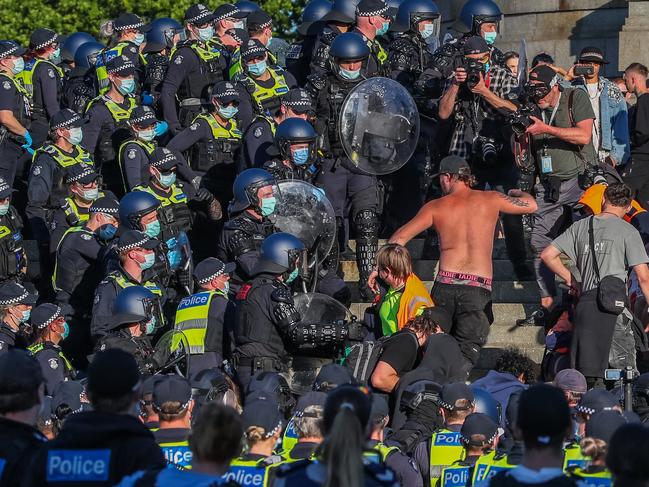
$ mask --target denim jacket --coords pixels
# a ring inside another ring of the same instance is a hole
[[[630,155],[630,139],[628,123],[627,105],[623,95],[617,86],[612,82],[605,78],[600,78],[599,82],[600,96],[600,139],[601,149],[609,152],[616,162],[618,166],[624,165],[627,161]],[[572,81],[572,86],[578,87],[586,91],[587,89],[582,78],[578,78]]]

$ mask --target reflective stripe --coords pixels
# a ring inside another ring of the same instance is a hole
[[[36,67],[41,63],[49,64],[59,75],[61,79],[64,77],[64,73],[58,66],[47,60],[36,58],[33,59],[25,63],[24,70],[15,76],[15,78],[24,88],[24,92],[30,99],[33,98],[34,93],[33,82],[33,77]]]
[[[189,350],[191,354],[202,354],[205,350],[205,340],[208,323],[209,308],[212,300],[215,295],[219,295],[228,298],[220,291],[205,291],[183,298],[180,302],[176,313],[175,322],[175,330],[184,332],[188,341]]]
[[[154,294],[158,296],[162,296],[162,291],[159,286],[155,283],[151,281],[147,281],[141,284],[135,283],[128,280],[120,273],[113,274],[109,274],[108,278],[113,278],[120,288],[121,287],[123,289],[127,287],[134,286],[143,286]]]
[[[236,482],[243,487],[262,487],[267,485],[268,477],[268,467],[261,464],[265,460],[242,460],[241,458],[237,458],[230,463],[230,468],[222,477],[224,480]]]
[[[465,450],[460,441],[460,433],[445,429],[433,434],[431,440],[431,445],[429,453],[430,471],[430,477],[431,487],[435,487],[438,479],[440,478],[443,468],[451,466],[455,461],[464,460]]]
[[[235,120],[233,118],[231,121],[231,129],[229,130],[219,124],[216,120],[213,115],[209,114],[202,114],[197,116],[194,120],[194,122],[199,119],[205,120],[208,124],[212,132],[214,139],[242,139],[242,133],[238,128]]]
[[[151,187],[147,186],[136,186],[132,191],[141,191],[146,192],[152,195],[161,202],[161,206],[165,207],[170,205],[182,203],[187,203],[187,197],[183,190],[175,184],[171,186],[172,191],[170,196],[162,196],[156,193]]]
[[[34,357],[38,353],[44,349],[44,343],[40,342],[41,343],[36,343],[28,347],[27,349]],[[65,356],[61,350],[57,351],[59,356],[64,363],[67,371],[73,370],[71,364]]]
[[[600,472],[594,473],[588,473],[581,468],[577,468],[570,472],[570,475],[576,477],[583,482],[584,485],[588,487],[611,487],[612,483],[612,476],[610,472],[606,469]]]
[[[59,147],[53,144],[48,144],[36,149],[32,158],[33,163],[41,154],[46,154],[53,158],[60,167],[65,168],[78,164],[86,166],[94,167],[94,163],[92,157],[89,152],[79,145],[74,146],[78,151],[78,155],[74,157],[64,153]]]
[[[270,88],[265,88],[259,85],[252,80],[256,89],[252,94],[253,98],[261,108],[264,102],[273,98],[285,95],[289,90],[288,86],[283,75],[279,73],[273,68],[267,68],[274,82]]]
[[[128,192],[127,183],[125,176],[125,172],[123,166],[122,155],[124,152],[124,147],[128,144],[135,144],[139,146],[150,156],[156,147],[153,143],[146,142],[139,139],[133,139],[126,141],[120,145],[118,157],[118,161],[120,168],[120,172],[122,176],[124,188],[125,192]]]
[[[97,97],[90,101],[86,109],[86,113],[89,111],[91,106],[96,102],[102,101],[110,113],[116,123],[127,121],[130,117],[131,112],[136,106],[136,102],[134,97],[129,97],[125,98],[129,101],[129,106],[126,110],[106,96],[101,96]]]
[[[581,451],[581,447],[577,444],[572,443],[567,445],[564,449],[564,459],[563,470],[566,471],[572,467],[577,467],[584,468],[589,458],[584,456]]]
[[[105,65],[107,62],[116,57],[122,55],[123,49],[132,45],[131,43],[124,41],[117,43],[114,47],[103,49],[96,59],[96,73],[100,94],[104,94],[109,91],[110,85]],[[139,57],[140,61],[143,65],[146,64],[146,60],[140,52]]]

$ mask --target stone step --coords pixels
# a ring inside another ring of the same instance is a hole
[[[494,368],[497,360],[505,348],[512,346],[507,344],[492,343],[485,346],[481,351],[479,359],[471,378],[474,379],[481,375],[480,371],[486,371]],[[526,347],[519,346],[518,348],[520,352],[524,354],[534,361],[535,363],[540,364],[543,358],[544,346]]]
[[[413,261],[413,268],[416,275],[423,280],[431,280],[434,278],[438,262],[437,260],[418,260]],[[511,280],[515,276],[512,264],[509,260],[493,260],[493,277],[495,281],[504,281]],[[357,282],[359,278],[357,265],[355,261],[351,260],[342,260],[341,263],[345,281],[350,282]],[[528,261],[531,269],[532,261]]]

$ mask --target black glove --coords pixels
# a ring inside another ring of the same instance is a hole
[[[196,195],[196,200],[202,202],[211,203],[214,199],[214,197],[210,191],[205,188],[201,188],[197,190]]]
[[[348,326],[348,339],[352,341],[363,341],[368,332],[363,323],[359,322],[351,322]]]

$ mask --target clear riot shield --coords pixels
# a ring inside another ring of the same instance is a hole
[[[297,310],[300,314],[302,321],[306,323],[333,323],[343,321],[352,321],[352,316],[351,311],[338,301],[331,297],[320,293],[300,293],[294,296],[294,303]]]
[[[156,344],[153,358],[158,366],[154,374],[171,373],[175,373],[185,377],[187,376],[188,367],[189,345],[187,337],[182,331],[174,330],[170,330],[162,335]]]

